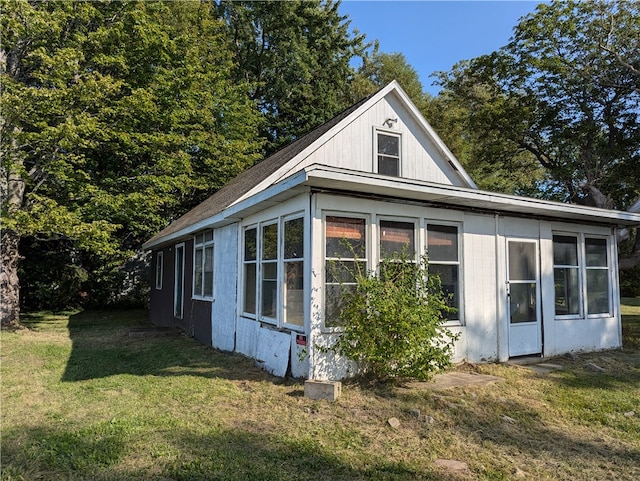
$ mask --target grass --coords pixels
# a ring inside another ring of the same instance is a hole
[[[63,315],[33,314],[23,319],[28,329],[2,333],[1,369],[2,375],[2,480],[431,480],[501,480],[516,479],[557,480],[640,479],[640,299],[624,299],[624,349],[555,359],[565,369],[541,375],[523,367],[491,364],[459,368],[504,377],[498,384],[440,391],[346,384],[342,398],[333,403],[305,399],[301,382],[270,377],[241,356],[225,354],[200,345],[185,336],[129,337],[129,328],[149,325],[144,311],[87,312]],[[450,473],[433,465],[436,458],[460,459],[469,465],[467,473]],[[587,361],[600,365],[607,372],[593,372],[586,367]],[[391,416],[402,422],[395,430],[387,422]],[[421,418],[412,417],[411,409],[420,409]]]

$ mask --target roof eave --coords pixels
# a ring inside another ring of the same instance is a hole
[[[161,238],[152,239],[142,246],[145,251],[186,239],[190,237],[201,230],[222,227],[239,221],[247,216],[265,209],[304,192],[308,189],[305,185],[307,178],[307,172],[303,170],[294,175],[248,198],[233,204],[221,212]]]
[[[428,202],[455,207],[461,210],[480,210],[533,217],[550,218],[560,221],[564,220],[587,223],[598,223],[617,226],[631,226],[640,225],[640,214],[636,213],[604,209],[523,197],[429,182],[398,178],[391,178],[379,175],[315,165],[308,168],[308,179],[306,184],[312,187],[363,193],[410,200]]]

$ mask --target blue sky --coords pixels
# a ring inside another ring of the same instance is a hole
[[[429,76],[436,71],[447,71],[460,60],[469,59],[497,50],[508,42],[513,32],[513,28],[521,17],[533,11],[539,2],[523,0],[499,1],[439,1],[343,0],[339,10],[351,19],[350,28],[365,34],[369,41],[379,40],[381,52],[393,53],[399,52],[404,54],[408,62],[418,73],[425,90],[433,95],[437,94],[438,88],[431,85],[435,80]]]

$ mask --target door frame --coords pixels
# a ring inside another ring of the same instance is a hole
[[[507,235],[505,239],[505,261],[504,270],[506,290],[504,303],[505,307],[505,319],[507,324],[508,342],[507,350],[509,358],[524,356],[542,356],[543,350],[543,317],[541,283],[542,279],[540,252],[540,238]],[[512,285],[523,285],[535,282],[535,298],[536,320],[531,322],[522,322],[512,323],[512,308],[511,299]],[[535,248],[535,279],[520,279],[512,280],[510,270],[510,245],[517,243],[524,243],[533,244]]]

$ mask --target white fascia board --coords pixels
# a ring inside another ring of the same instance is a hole
[[[215,228],[241,221],[244,217],[290,198],[304,191],[306,187],[301,188],[307,179],[307,174],[304,170],[244,200],[235,202],[221,212],[153,242],[143,244],[143,250],[149,250],[160,245],[170,244],[190,236],[201,230]]]
[[[324,166],[315,165],[309,167],[307,185],[312,187],[334,189],[378,195],[417,201],[426,201],[444,204],[464,210],[479,209],[534,216],[586,222],[597,222],[612,225],[640,225],[640,214],[636,213],[583,206],[517,196],[435,183],[398,178],[390,178],[378,175]]]

